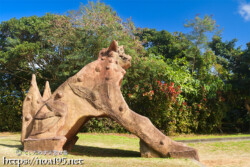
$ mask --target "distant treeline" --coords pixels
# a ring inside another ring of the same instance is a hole
[[[219,27],[211,16],[207,15],[203,17],[197,15],[193,20],[188,20],[184,26],[191,30],[188,34],[177,32],[171,33],[166,30],[159,31],[147,28],[136,28],[131,20],[123,21],[111,7],[97,1],[96,3],[90,2],[85,6],[81,5],[77,11],[72,11],[65,15],[47,14],[41,17],[33,16],[18,19],[14,18],[0,23],[0,131],[21,131],[22,102],[29,88],[32,73],[36,74],[40,91],[44,89],[45,81],[49,81],[53,91],[69,77],[73,75],[88,63],[96,59],[101,49],[109,46],[110,42],[115,39],[120,45],[124,45],[126,53],[132,56],[132,67],[127,71],[121,88],[126,101],[133,110],[149,118],[155,126],[167,134],[182,133],[246,132],[250,130],[250,73],[250,42],[245,49],[235,46],[237,40],[223,41]],[[122,127],[113,121],[103,118],[91,119],[82,130],[100,132],[127,132]]]

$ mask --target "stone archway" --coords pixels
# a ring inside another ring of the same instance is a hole
[[[24,150],[58,150],[69,149],[74,145],[77,140],[76,135],[87,120],[92,117],[110,117],[126,129],[140,138],[141,155],[145,157],[180,157],[191,158],[199,160],[197,151],[196,150],[181,143],[175,142],[165,135],[154,126],[148,118],[140,115],[130,109],[123,97],[120,89],[122,80],[126,72],[125,70],[131,66],[131,57],[125,54],[122,46],[118,46],[117,42],[113,41],[109,47],[101,50],[97,60],[87,65],[76,74],[66,80],[52,95],[47,81],[44,93],[42,97],[37,86],[35,75],[32,76],[31,86],[23,104],[22,136],[21,141],[24,145]]]

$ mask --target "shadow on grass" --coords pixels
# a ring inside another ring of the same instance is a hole
[[[21,145],[14,145],[4,144],[0,144],[0,146],[2,146],[12,148],[16,148],[22,150],[23,150],[23,146]]]
[[[103,148],[90,146],[85,146],[75,145],[73,149],[70,153],[70,154],[77,155],[83,155],[95,157],[140,157],[140,152],[127,150]]]
[[[73,149],[70,153],[70,154],[75,155],[82,155],[94,157],[140,157],[140,152],[127,150],[116,149],[108,148],[95,147],[91,146],[87,146],[75,145]],[[12,148],[15,148],[21,150],[23,150],[23,146],[21,145],[20,145],[1,144],[0,145],[1,146]]]

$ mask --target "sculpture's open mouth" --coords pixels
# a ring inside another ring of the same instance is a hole
[[[127,69],[130,67],[131,67],[131,56],[127,55],[119,55],[119,58],[120,62],[119,62],[122,68],[126,70]]]
[[[131,67],[131,62],[128,62],[121,67],[126,70],[127,69],[130,67]]]

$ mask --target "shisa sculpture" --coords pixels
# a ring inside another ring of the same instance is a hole
[[[131,57],[125,54],[123,46],[119,46],[114,40],[108,48],[104,48],[99,52],[99,56],[97,60],[87,65],[76,74],[68,79],[51,94],[49,84],[47,81],[43,96],[41,96],[36,81],[35,75],[33,73],[30,89],[23,103],[23,113],[21,141],[24,146],[24,150],[29,151],[48,151],[55,150],[59,151],[72,149],[78,139],[77,134],[85,123],[91,118],[96,117],[108,117],[114,120],[129,131],[140,138],[140,151],[142,157],[161,157],[190,158],[199,160],[198,154],[196,150],[181,143],[173,141],[156,128],[147,117],[141,116],[130,109],[123,97],[120,89],[122,80],[126,72],[125,70],[131,66]]]

